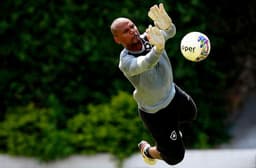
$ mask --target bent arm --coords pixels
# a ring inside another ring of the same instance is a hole
[[[122,56],[121,54],[121,56],[119,64],[119,67],[123,73],[127,76],[133,76],[141,73],[149,69],[150,69],[156,65],[159,59],[162,52],[158,52],[153,48],[152,50],[145,55],[140,56],[136,57],[132,55],[127,54]]]
[[[150,52],[149,52],[145,55],[140,56],[136,57],[127,53],[123,53],[122,51],[120,58],[119,67],[123,73],[127,76],[133,76],[141,73],[149,69],[150,69],[156,65],[163,51],[159,52],[153,47]],[[172,24],[170,28],[167,30],[160,30],[166,40],[175,36],[176,32],[176,28],[174,24]]]
[[[167,40],[175,36],[176,32],[176,28],[174,24],[172,23],[171,27],[169,29],[165,30],[161,30],[162,33],[165,39],[166,40]]]

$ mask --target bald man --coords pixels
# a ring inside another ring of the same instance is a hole
[[[133,96],[138,105],[138,112],[144,124],[151,134],[156,142],[156,146],[152,146],[147,142],[143,140],[138,144],[138,146],[145,162],[152,165],[155,164],[156,160],[160,159],[171,165],[175,165],[182,161],[184,157],[185,149],[179,127],[181,123],[193,121],[196,118],[197,110],[196,106],[192,98],[174,83],[173,78],[173,72],[171,64],[165,49],[165,42],[176,34],[176,30],[175,26],[164,9],[162,3],[159,6],[155,5],[150,8],[149,15],[154,22],[155,26],[149,26],[145,33],[141,34],[140,33],[136,25],[129,18],[121,17],[114,19],[110,27],[115,42],[123,46],[124,48],[120,54],[119,67],[126,78],[130,81],[134,88]]]

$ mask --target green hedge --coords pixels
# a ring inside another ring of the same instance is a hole
[[[95,106],[91,105],[88,105],[88,114],[80,112],[72,118],[68,119],[66,129],[58,129],[58,120],[56,112],[52,109],[42,108],[37,108],[33,103],[23,107],[10,108],[7,112],[5,121],[0,123],[1,132],[0,133],[0,152],[6,152],[12,155],[17,155],[35,157],[46,161],[65,157],[75,153],[86,154],[94,154],[98,152],[104,152],[111,153],[118,158],[122,159],[137,151],[137,143],[142,139],[152,140],[149,136],[138,116],[137,106],[129,93],[121,92],[112,98],[111,102]]]
[[[111,153],[119,158],[124,158],[137,151],[137,145],[140,140],[144,138],[150,140],[148,133],[144,129],[144,127],[138,116],[137,110],[137,106],[134,101],[130,94],[123,92],[118,92],[120,93],[112,98],[111,102],[95,106],[96,105],[89,105],[88,107],[89,115],[79,114],[72,119],[68,123],[68,129],[74,137],[78,136],[80,138],[73,138],[74,147],[77,147],[77,151],[81,150],[82,153],[97,152],[107,152]]]
[[[71,155],[74,151],[72,146],[69,145],[70,137],[67,131],[57,129],[57,120],[55,116],[55,112],[51,109],[43,108],[36,108],[34,104],[30,104],[23,107],[10,108],[8,109],[5,121],[0,123],[0,130],[1,145],[0,151],[12,155],[26,156],[31,157],[35,157],[44,160],[49,160],[53,159],[62,158],[65,156]]]

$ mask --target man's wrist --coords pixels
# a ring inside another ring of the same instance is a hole
[[[158,46],[154,46],[154,48],[157,53],[161,53],[164,49],[164,47],[158,47],[160,46],[156,47]]]

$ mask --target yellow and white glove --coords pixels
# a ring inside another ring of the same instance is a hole
[[[155,27],[156,25],[159,29],[166,30],[170,28],[172,24],[172,19],[170,18],[165,10],[165,9],[162,3],[161,4],[160,2],[159,7],[156,5],[155,5],[151,7],[148,13],[148,16],[154,21]]]
[[[149,41],[150,44],[155,46],[156,51],[160,52],[164,49],[165,45],[165,40],[163,35],[158,28],[154,26],[153,28],[150,24],[146,31],[147,33],[147,37]]]

